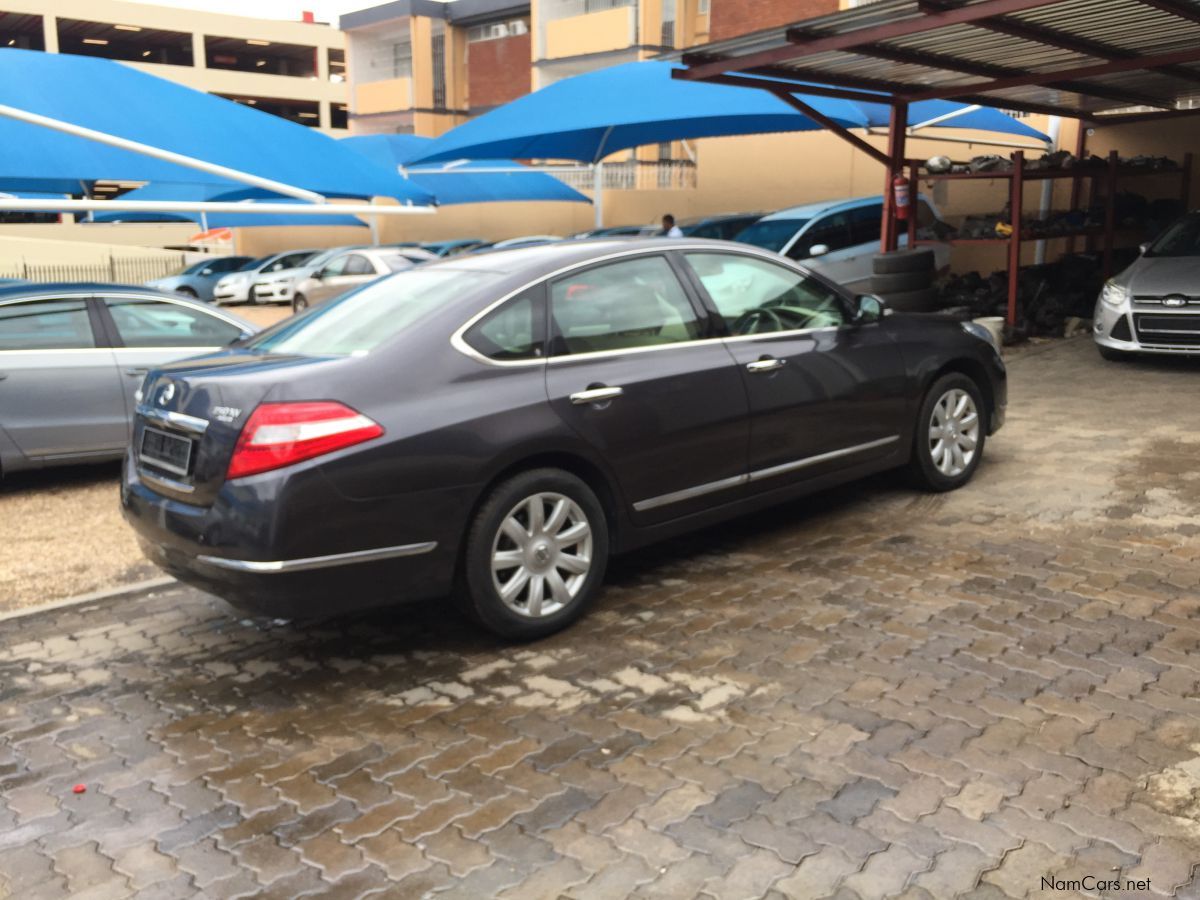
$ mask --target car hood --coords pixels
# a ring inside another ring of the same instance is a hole
[[[1129,288],[1134,295],[1159,296],[1176,293],[1192,296],[1200,293],[1195,287],[1200,281],[1200,257],[1141,257],[1115,279],[1117,283]]]

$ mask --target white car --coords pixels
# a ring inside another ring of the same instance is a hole
[[[312,257],[305,262],[293,268],[284,269],[268,274],[259,275],[255,280],[253,288],[256,301],[260,303],[292,303],[296,285],[308,278],[312,273],[320,268],[333,257],[347,250],[356,249],[361,245],[348,245],[328,249]]]
[[[299,250],[278,253],[263,257],[235,272],[221,278],[216,284],[213,291],[214,301],[218,304],[227,304],[255,302],[254,289],[256,280],[261,277],[273,274],[300,266],[318,254],[318,250]]]
[[[793,207],[765,216],[739,233],[734,240],[777,252],[794,260],[801,261],[810,269],[852,290],[868,291],[873,269],[872,260],[879,250],[884,198],[877,196],[849,200],[829,201]],[[937,211],[923,196],[917,199],[917,226],[926,234],[938,219]],[[950,245],[936,244],[934,250],[938,270],[949,265]],[[900,247],[907,246],[907,233],[900,237]]]

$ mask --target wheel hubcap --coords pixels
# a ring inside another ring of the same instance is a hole
[[[940,473],[948,477],[959,477],[969,468],[977,452],[980,425],[977,407],[970,394],[960,389],[953,389],[943,394],[934,407],[929,427],[929,451],[933,463]]]
[[[543,492],[528,497],[512,508],[503,520],[494,539],[491,557],[493,584],[502,602],[510,609],[524,616],[538,618],[554,614],[568,604],[580,591],[590,570],[592,555],[592,531],[587,517],[576,502],[559,493]]]

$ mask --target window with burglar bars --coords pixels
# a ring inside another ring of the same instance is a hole
[[[445,39],[444,31],[435,28],[435,32],[432,36],[431,46],[433,77],[433,105],[435,109],[446,109]]]
[[[676,0],[661,0],[661,46],[675,48],[676,12]]]

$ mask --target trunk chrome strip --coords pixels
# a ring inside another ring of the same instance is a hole
[[[429,542],[387,547],[329,555],[287,560],[265,561],[233,559],[206,555],[197,555],[197,561],[207,565],[243,573],[272,574],[312,570],[424,554],[437,548],[437,542]]]
[[[900,440],[899,434],[881,439],[797,460],[791,462],[704,484],[633,503],[634,509],[640,512],[683,501],[707,494],[797,470],[824,462],[894,443]]]
[[[136,413],[149,420],[181,429],[200,436],[204,435],[209,425],[209,421],[204,419],[172,411],[166,411],[144,406],[138,406]]]

